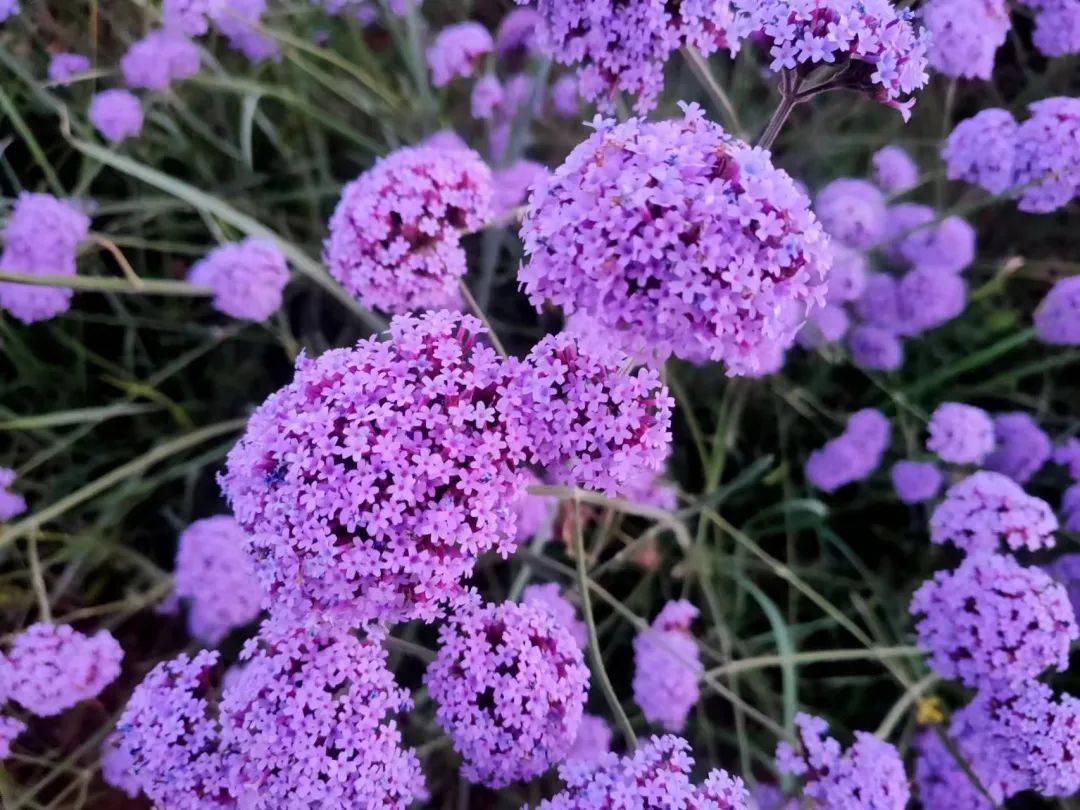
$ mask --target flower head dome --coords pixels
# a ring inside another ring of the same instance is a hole
[[[197,36],[207,33],[211,17],[224,7],[226,0],[163,0],[162,9],[165,27],[169,29],[177,30],[189,36]]]
[[[569,630],[571,635],[581,649],[585,649],[587,642],[587,629],[584,623],[578,619],[576,607],[567,600],[556,583],[542,583],[527,586],[522,592],[521,603],[541,609],[549,613],[552,618]]]
[[[914,779],[919,799],[924,810],[992,810],[993,806],[972,782],[971,778],[963,771],[952,754],[934,730],[924,730],[916,737],[914,745],[916,752]],[[961,752],[981,783],[992,794],[992,781],[988,782],[983,775],[982,760],[969,758],[961,745]],[[999,796],[995,799],[1000,802],[1003,798]]]
[[[935,453],[944,461],[956,464],[980,464],[994,448],[994,426],[990,417],[983,409],[959,403],[947,402],[938,406],[932,414],[928,426],[927,449]]]
[[[1036,310],[1034,319],[1036,331],[1040,339],[1049,344],[1062,345],[1080,345],[1080,276],[1073,276],[1058,280],[1045,297]]]
[[[281,306],[283,290],[289,278],[285,257],[273,242],[248,237],[241,242],[224,245],[213,250],[193,266],[187,278],[193,284],[209,287],[213,293],[213,304],[216,309],[233,317],[257,321],[264,321]]]
[[[468,77],[474,72],[482,57],[491,52],[494,45],[491,34],[479,23],[469,21],[444,27],[438,34],[425,54],[432,73],[432,84],[436,87],[442,87],[457,77]]]
[[[998,47],[1004,43],[1011,26],[1008,11],[1003,0],[930,0],[920,8],[921,19],[930,34],[928,52],[930,65],[939,72],[954,78],[989,79],[993,70],[995,55]]]
[[[1023,485],[1049,460],[1052,450],[1050,439],[1029,414],[1022,412],[1001,413],[994,417],[995,449],[985,460],[984,465],[986,469],[1004,474]]]
[[[143,111],[139,99],[127,90],[119,89],[108,89],[93,95],[88,112],[89,120],[103,137],[115,144],[128,138],[137,136],[141,133],[143,125]]]
[[[884,195],[877,187],[865,180],[842,178],[831,182],[819,191],[814,202],[814,210],[826,231],[842,245],[864,251],[880,241],[885,232],[886,210]]]
[[[1030,117],[1018,126],[1016,137],[1015,185],[1023,188],[1018,204],[1020,210],[1035,213],[1047,213],[1063,207],[1080,194],[1080,98],[1064,97],[1046,98],[1029,105]]]
[[[173,81],[185,79],[198,73],[201,59],[198,48],[191,40],[174,30],[160,29],[151,32],[131,46],[122,58],[120,64],[125,82],[129,87],[165,91]]]
[[[873,156],[872,161],[874,181],[881,190],[888,194],[897,194],[905,192],[914,187],[918,179],[918,168],[908,153],[901,147],[894,145],[888,145],[878,150]]]
[[[927,462],[907,461],[898,461],[891,469],[891,479],[898,497],[903,503],[912,504],[922,502],[936,497],[941,488],[943,481],[943,475],[936,465]]]
[[[849,483],[867,478],[878,466],[891,438],[891,426],[887,418],[879,411],[869,408],[858,411],[850,416],[842,434],[811,454],[805,465],[805,474],[810,483],[826,492],[832,492]]]
[[[526,292],[537,307],[549,299],[569,313],[583,311],[622,340],[631,355],[676,354],[695,363],[710,359],[724,362],[732,375],[757,372],[765,359],[792,343],[806,309],[822,302],[830,260],[826,240],[803,195],[788,175],[772,166],[768,152],[745,145],[705,119],[697,106],[687,105],[683,119],[654,123],[634,119],[618,125],[598,121],[596,133],[576,148],[552,177],[536,187],[521,230],[528,258],[518,275]]]
[[[992,194],[1000,194],[1015,185],[1015,161],[1019,126],[1011,113],[1003,109],[992,108],[983,110],[956,125],[950,134],[942,150],[942,157],[945,162],[949,179],[961,180],[981,186]]]
[[[669,732],[680,732],[683,728],[688,714],[700,697],[699,683],[703,672],[698,647],[690,632],[690,626],[698,614],[698,609],[683,599],[667,603],[653,621],[651,628],[640,633],[634,640],[634,659],[635,669],[633,681],[634,700],[640,706],[647,722],[659,725]]]

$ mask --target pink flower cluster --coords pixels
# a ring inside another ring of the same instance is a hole
[[[820,449],[812,452],[805,465],[805,475],[812,485],[826,492],[832,492],[847,484],[865,479],[876,470],[891,439],[891,427],[887,418],[880,412],[874,409],[863,409],[851,415],[846,424],[844,433],[828,442]]]
[[[223,245],[213,250],[191,268],[188,274],[188,281],[193,284],[210,288],[213,294],[213,305],[219,311],[232,317],[263,322],[281,306],[283,290],[288,281],[289,275],[285,257],[274,242],[249,237],[241,242]]]
[[[567,629],[579,648],[585,649],[588,638],[586,625],[577,618],[577,609],[563,595],[558,585],[554,583],[531,584],[522,591],[521,603],[547,612],[554,621]]]
[[[93,96],[88,112],[89,120],[103,137],[115,144],[131,137],[136,137],[141,133],[143,125],[143,111],[139,99],[127,90],[117,88],[101,91]]]
[[[682,732],[688,714],[700,697],[699,683],[704,669],[701,663],[699,650],[690,630],[692,622],[698,615],[698,609],[683,599],[667,603],[653,621],[650,629],[639,634],[633,642],[635,671],[632,683],[634,698],[648,722],[659,725],[669,732]]]
[[[928,438],[925,447],[944,461],[956,464],[981,464],[993,450],[995,442],[993,422],[988,414],[979,408],[960,403],[947,402],[938,406],[931,415],[928,425]]]
[[[279,48],[277,42],[259,29],[267,5],[266,0],[217,0],[215,10],[210,14],[216,28],[226,39],[231,48],[240,52],[252,62],[279,58]]]
[[[581,650],[568,629],[545,609],[512,603],[484,604],[461,604],[440,631],[440,647],[435,661],[429,666],[424,682],[437,706],[436,716],[464,761],[461,773],[468,779],[498,789],[514,781],[536,777],[566,756],[578,735],[589,679]]]
[[[996,51],[1004,43],[1010,29],[1009,12],[1003,0],[930,0],[920,8],[920,17],[929,33],[928,55],[930,64],[935,70],[953,78],[989,79],[993,70]]]
[[[444,86],[457,77],[465,78],[472,75],[481,59],[493,50],[494,44],[491,34],[479,23],[469,21],[446,27],[440,31],[425,54],[432,73],[432,84],[436,87]]]
[[[122,58],[120,65],[126,84],[130,87],[164,91],[175,81],[191,77],[199,71],[201,58],[197,47],[190,39],[174,30],[160,29],[151,32],[131,46]]]
[[[584,312],[621,342],[631,355],[664,357],[672,353],[691,361],[722,360],[731,374],[755,373],[780,349],[791,344],[807,309],[823,303],[829,264],[827,241],[802,194],[788,175],[772,166],[768,153],[731,138],[719,127],[706,120],[698,106],[686,105],[683,119],[654,123],[633,119],[620,125],[597,120],[597,132],[577,147],[548,181],[536,187],[521,230],[528,258],[518,275],[525,290],[537,308],[550,300],[569,313]]]
[[[1001,413],[994,417],[995,449],[984,461],[985,469],[1004,474],[1020,484],[1024,484],[1034,476],[1050,458],[1052,450],[1050,439],[1029,414],[1022,412]]]
[[[490,171],[476,152],[417,146],[398,150],[347,185],[329,223],[330,233],[324,247],[324,260],[332,275],[363,304],[386,312],[401,313],[428,308],[460,306],[459,281],[466,272],[465,254],[460,244],[462,234],[479,228],[489,216],[493,189]]]
[[[1033,43],[1046,56],[1054,57],[1080,52],[1080,6],[1073,0],[1021,0],[1035,12],[1035,26],[1032,36]]]

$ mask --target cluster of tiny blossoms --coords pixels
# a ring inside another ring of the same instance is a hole
[[[129,87],[165,91],[173,81],[185,79],[196,74],[200,68],[200,55],[197,46],[185,36],[173,30],[162,29],[151,32],[132,45],[121,59],[120,66],[126,83]]]
[[[996,50],[1004,43],[1010,29],[1009,13],[1003,0],[930,0],[920,8],[920,17],[929,32],[928,54],[930,65],[937,71],[953,78],[968,78],[989,79],[993,70]]]
[[[814,201],[814,210],[826,231],[844,246],[855,249],[864,250],[877,244],[884,236],[886,224],[886,207],[884,195],[875,185],[865,180],[842,178],[825,185],[818,193]]]
[[[92,99],[88,112],[89,120],[103,137],[115,144],[128,138],[138,136],[142,130],[144,119],[142,105],[138,98],[127,90],[115,88],[98,92]]]
[[[258,321],[264,321],[280,307],[284,288],[289,276],[285,257],[274,243],[266,240],[248,238],[241,242],[224,245],[213,250],[191,268],[187,280],[193,284],[208,287],[213,292],[213,305],[219,311],[232,317]]]
[[[926,449],[936,454],[944,461],[956,464],[979,464],[993,451],[995,444],[994,424],[989,415],[981,409],[961,403],[947,402],[937,407],[930,417]]]
[[[1071,276],[1057,281],[1035,311],[1034,323],[1037,334],[1046,343],[1058,345],[1080,345],[1080,276]]]
[[[10,490],[16,478],[16,472],[8,468],[0,467],[0,523],[8,520],[26,511],[26,502],[23,496]]]
[[[494,44],[490,33],[479,23],[469,21],[446,27],[440,31],[427,51],[427,60],[432,73],[432,84],[436,87],[443,87],[456,77],[468,77],[474,72],[480,60],[493,49]]]
[[[1006,475],[1018,483],[1023,484],[1039,471],[1051,456],[1052,450],[1050,439],[1029,414],[1022,412],[1012,412],[994,415],[995,449],[985,460],[984,465],[986,469]]]
[[[888,145],[878,150],[873,156],[872,161],[875,184],[883,191],[888,194],[897,194],[905,192],[914,187],[918,179],[919,171],[917,166],[906,151],[902,148],[894,145]]]
[[[930,500],[936,497],[941,488],[945,477],[934,463],[903,460],[893,465],[890,472],[892,483],[899,499],[905,503],[912,504]]]
[[[464,761],[461,773],[468,779],[498,789],[514,781],[533,779],[564,758],[577,736],[589,680],[580,648],[567,627],[543,608],[506,602],[494,605],[461,603],[440,631],[440,647],[435,661],[429,666],[425,680],[431,696],[437,706],[436,716]]]
[[[683,119],[654,123],[633,119],[622,124],[597,120],[595,133],[577,147],[548,181],[537,185],[521,229],[527,257],[518,277],[537,308],[549,299],[569,313],[585,312],[637,356],[676,354],[692,362],[723,361],[731,374],[754,373],[777,349],[791,345],[806,309],[823,303],[830,258],[825,238],[802,193],[787,174],[773,167],[768,153],[731,138],[718,126],[706,120],[698,106],[685,105]]]
[[[578,66],[578,92],[605,113],[615,112],[618,91],[627,92],[635,97],[635,109],[639,115],[646,115],[655,105],[663,85],[663,68],[671,54],[687,45],[706,55],[722,48],[737,49],[737,41],[728,33],[733,18],[728,0],[628,0],[536,0],[543,20],[541,46],[559,63]],[[525,4],[532,0],[516,0]]]
[[[346,185],[329,224],[330,233],[324,248],[324,259],[332,275],[364,305],[387,312],[402,313],[428,308],[460,306],[459,281],[466,271],[465,253],[460,244],[462,234],[479,228],[489,216],[492,196],[492,173],[477,154],[469,150],[417,147],[398,150]]]
[[[698,648],[690,632],[691,624],[698,614],[698,609],[683,599],[667,603],[653,621],[651,628],[640,633],[633,641],[635,671],[632,685],[635,701],[641,709],[647,721],[659,725],[669,732],[682,732],[689,711],[698,701],[700,694],[699,684],[703,671]]]
[[[805,475],[812,485],[826,492],[832,492],[847,484],[865,479],[879,466],[882,456],[890,441],[891,427],[887,418],[880,412],[874,409],[864,409],[851,415],[842,434],[811,454],[805,465]]]
[[[577,618],[576,608],[563,595],[558,585],[554,583],[544,583],[527,586],[522,592],[521,603],[533,607],[546,611],[556,623],[560,624],[568,630],[580,648],[584,649],[587,643],[587,629],[585,624]]]
[[[1044,54],[1051,57],[1080,52],[1080,6],[1072,0],[1021,0],[1033,10],[1035,15],[1035,25],[1032,37],[1033,44]]]

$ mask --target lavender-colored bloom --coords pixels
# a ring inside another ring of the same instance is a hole
[[[99,630],[94,636],[86,636],[67,625],[37,623],[26,628],[13,639],[8,654],[11,699],[38,717],[49,717],[60,713],[82,701],[94,698],[119,675],[123,650],[107,630]]]
[[[533,539],[543,532],[545,541],[549,536],[557,504],[553,498],[525,493],[515,503],[516,526],[517,524],[516,538],[518,542]],[[527,486],[541,483],[539,479],[532,473],[526,471],[525,476]]]
[[[1024,187],[1018,203],[1019,210],[1036,213],[1047,213],[1065,206],[1080,193],[1080,98],[1052,97],[1028,105],[1032,115],[1018,127],[1016,139],[1015,185]]]
[[[900,280],[896,288],[899,319],[896,332],[904,336],[914,336],[938,327],[958,316],[966,306],[966,287],[964,281],[956,274],[945,273],[935,268],[918,268],[908,271]]]
[[[1063,527],[1066,531],[1075,532],[1080,532],[1080,483],[1072,485],[1066,489],[1062,496],[1060,510],[1062,515]]]
[[[811,454],[805,465],[805,475],[812,485],[826,492],[832,492],[847,484],[865,479],[879,466],[882,456],[890,441],[891,429],[889,421],[880,411],[869,408],[854,413],[849,417],[844,433]]]
[[[629,479],[619,490],[619,496],[636,504],[672,511],[678,506],[677,492],[673,484],[645,470],[639,474]]]
[[[39,275],[75,276],[76,271],[76,247],[88,235],[90,219],[69,202],[44,194],[22,192],[19,196],[8,220],[4,235],[4,249],[0,257],[0,265],[4,270]],[[24,285],[11,282],[0,282],[0,306],[17,319],[28,324],[54,317],[68,309],[73,293],[69,288]]]
[[[913,504],[930,500],[937,496],[943,483],[943,475],[936,465],[932,463],[911,461],[900,461],[893,465],[890,472],[892,483],[899,499],[906,504]]]
[[[927,83],[927,33],[915,24],[912,11],[898,8],[887,0],[735,0],[736,19],[735,28],[739,37],[755,34],[763,35],[771,60],[770,71],[797,70],[802,76],[823,63],[844,68],[844,85],[872,94],[876,100],[898,109],[907,121],[915,101],[909,96]]]
[[[474,317],[431,311],[420,318],[399,316],[390,324],[390,341],[366,340],[349,349],[331,350],[317,359],[299,358],[294,381],[274,394],[251,416],[244,438],[231,450],[221,484],[240,525],[252,535],[249,546],[272,611],[302,616],[313,612],[349,625],[370,620],[434,619],[444,601],[461,593],[460,580],[470,572],[477,556],[492,549],[506,555],[515,547],[514,505],[525,483],[517,467],[525,458],[525,441],[506,417],[506,364],[483,340],[484,329]]]
[[[663,68],[670,55],[686,45],[708,55],[721,48],[737,49],[737,41],[727,34],[733,17],[730,5],[726,0],[677,0],[670,2],[653,0],[537,0],[538,9],[544,21],[541,31],[541,45],[556,61],[566,65],[578,65],[579,92],[587,100],[594,101],[604,114],[614,113],[617,93],[623,91],[635,97],[634,111],[643,116],[654,108],[663,84]]]
[[[584,311],[611,333],[620,333],[629,355],[675,354],[696,363],[711,359],[725,362],[729,374],[750,374],[793,341],[806,309],[823,302],[829,258],[825,235],[789,175],[771,166],[768,152],[745,145],[705,119],[697,105],[685,105],[683,119],[649,124],[635,119],[619,125],[596,120],[597,132],[574,150],[549,181],[537,186],[521,230],[528,258],[518,277],[535,306],[551,300],[569,313]]]
[[[1043,500],[1027,494],[1015,481],[997,472],[979,471],[950,487],[930,519],[931,540],[936,543],[950,543],[970,554],[999,551],[1002,542],[1011,550],[1027,549],[1032,551],[1052,547],[1055,543],[1054,533],[1059,527],[1050,506]]]
[[[931,66],[945,75],[955,78],[989,79],[993,70],[995,54],[999,46],[1003,44],[1010,28],[1009,14],[1002,0],[930,0],[920,8],[921,19],[929,32],[928,57]]]
[[[497,77],[491,73],[477,80],[472,90],[470,103],[472,116],[479,120],[493,120],[496,111],[503,102],[504,93],[502,85]]]
[[[925,730],[916,737],[914,746],[916,751],[914,778],[920,803],[925,810],[992,810],[992,805],[964,772],[934,730]],[[983,782],[981,762],[969,762],[979,780],[990,791],[988,785]]]
[[[536,10],[529,8],[518,8],[508,12],[501,21],[495,37],[494,50],[502,58],[520,58],[535,52],[538,42],[538,30],[543,24],[543,19]]]
[[[994,427],[990,416],[983,410],[966,404],[947,402],[937,407],[931,416],[928,426],[927,449],[935,453],[944,461],[957,464],[980,464],[994,448]]]
[[[956,679],[971,687],[992,683],[1015,687],[1039,675],[1051,665],[1062,671],[1068,667],[1069,644],[1080,636],[1066,590],[1039,568],[1021,566],[1012,556],[985,553],[968,556],[954,571],[939,571],[914,593],[910,607],[911,615],[920,617],[916,625],[919,644],[930,653],[929,666],[944,677]]]
[[[89,120],[105,139],[117,143],[140,134],[143,126],[143,111],[139,99],[127,90],[119,89],[112,89],[98,92],[92,98],[88,113]]]
[[[748,810],[749,798],[743,781],[721,770],[713,770],[701,786],[695,786],[689,779],[694,764],[689,745],[681,738],[669,735],[648,739],[632,753],[621,758],[611,753],[604,755],[598,763],[567,760],[558,770],[566,787],[554,797],[539,804],[538,810],[596,810],[600,808],[624,808],[632,810]]]
[[[1004,474],[1021,484],[1026,483],[1049,460],[1052,450],[1050,439],[1029,414],[1022,412],[1001,413],[994,417],[995,449],[985,460],[984,465],[986,469]]]
[[[552,108],[556,115],[566,118],[572,118],[579,114],[581,106],[581,101],[578,89],[578,80],[575,74],[564,74],[553,82],[550,91],[551,96]]]
[[[52,82],[65,82],[74,75],[87,71],[90,67],[89,59],[81,54],[64,52],[53,55],[50,61],[47,71],[48,79]]]
[[[220,710],[223,748],[231,752],[230,789],[243,809],[268,810],[292,806],[405,807],[428,797],[419,761],[412,750],[405,747],[394,716],[413,707],[408,692],[397,685],[386,664],[386,653],[377,634],[362,641],[349,631],[328,634],[303,628],[278,626],[270,622],[245,647],[241,657],[247,663],[224,691]]]
[[[266,0],[219,0],[211,14],[214,25],[225,38],[231,48],[240,52],[253,62],[279,58],[280,52],[276,41],[259,30],[261,19],[266,10]]]
[[[223,245],[213,250],[191,268],[187,277],[190,283],[210,288],[213,293],[213,305],[219,311],[232,317],[263,322],[281,306],[282,292],[289,278],[285,257],[274,242],[249,237],[242,242]]]
[[[564,762],[583,767],[597,766],[603,763],[611,748],[612,731],[604,719],[597,716],[586,713],[582,715],[576,739],[565,757]]]
[[[187,600],[189,607],[188,626],[191,636],[210,645],[216,645],[232,629],[248,624],[258,616],[263,595],[252,564],[245,552],[247,536],[232,517],[222,515],[193,522],[180,536],[175,564],[174,591],[178,598]]]
[[[810,314],[805,325],[799,334],[798,339],[801,345],[811,348],[841,340],[847,334],[850,324],[850,318],[846,309],[838,304],[828,303],[823,307],[813,310]]]
[[[874,181],[881,190],[887,194],[899,194],[907,191],[915,186],[919,176],[918,168],[907,152],[903,148],[893,145],[887,145],[876,152],[873,156],[872,161]]]
[[[1048,575],[1065,587],[1075,616],[1080,623],[1080,553],[1063,554],[1045,567]],[[1075,491],[1077,507],[1080,510],[1080,485],[1075,485],[1070,489]]]
[[[163,0],[162,7],[163,18],[166,28],[177,30],[184,34],[191,36],[198,36],[208,32],[210,19],[221,10],[226,0]]]
[[[935,210],[928,206],[914,203],[901,203],[887,208],[884,232],[882,239],[875,247],[881,251],[887,259],[899,265],[910,264],[910,260],[903,251],[908,239],[923,230],[924,226],[930,226],[936,217]]]
[[[961,180],[981,186],[992,194],[1000,194],[1015,185],[1015,163],[1019,125],[1008,110],[989,108],[981,111],[976,115],[957,124],[949,136],[942,150],[942,157],[945,163],[949,179]]]
[[[649,628],[634,638],[634,667],[633,688],[634,698],[648,722],[658,725],[670,732],[680,732],[684,726],[688,714],[700,697],[699,683],[703,672],[699,650],[690,630],[691,623],[698,615],[698,609],[685,600],[667,602]]]
[[[827,301],[834,303],[842,303],[855,301],[861,297],[867,284],[867,262],[865,254],[836,242],[830,245],[833,261],[828,280]]]
[[[490,33],[479,23],[469,21],[442,28],[426,52],[427,61],[432,73],[432,82],[435,87],[442,87],[457,77],[466,78],[473,73],[484,56],[493,50],[494,43]]]
[[[540,184],[549,176],[550,172],[546,166],[536,162],[522,159],[503,169],[496,170],[493,175],[494,193],[491,206],[495,216],[508,217],[519,206],[526,202],[533,188]]]
[[[918,228],[900,239],[894,246],[896,254],[916,269],[932,272],[938,275],[949,274],[955,275],[967,268],[975,258],[976,238],[974,228],[960,217],[950,216],[939,222]]]
[[[157,806],[171,810],[206,810],[210,808],[233,808],[237,806],[228,791],[229,756],[222,747],[219,727],[211,701],[211,674],[218,661],[217,652],[202,651],[191,657],[184,654],[156,666],[135,689],[117,725],[119,756],[129,764],[128,775]]]
[[[125,82],[129,87],[163,91],[173,82],[194,76],[200,70],[200,53],[194,43],[183,35],[167,29],[160,29],[151,32],[130,46],[120,63]]]
[[[0,22],[2,22],[20,12],[20,6],[18,0],[0,0]]]
[[[448,150],[469,150],[467,143],[453,130],[445,129],[435,132],[427,137],[418,144],[419,147],[428,147],[433,149]]]
[[[9,490],[16,478],[16,473],[12,469],[0,467],[0,522],[4,522],[26,511],[27,506],[24,498],[19,494]],[[4,291],[0,287],[0,295]],[[0,266],[5,266],[1,260]]]
[[[1035,8],[1035,26],[1032,36],[1033,44],[1045,55],[1051,57],[1062,56],[1080,52],[1080,5],[1073,0],[1030,0],[1026,4]]]
[[[567,755],[577,736],[590,677],[581,652],[569,630],[542,608],[512,603],[481,604],[477,601],[460,605],[440,631],[440,648],[424,679],[437,708],[436,717],[463,759],[462,773],[467,779],[495,788],[536,777]]]
[[[324,246],[324,260],[331,274],[355,297],[369,307],[395,313],[460,305],[459,281],[466,272],[465,253],[459,241],[464,233],[480,228],[489,215],[493,184],[490,170],[475,151],[420,147],[401,149],[384,158],[345,187],[329,223],[330,234]]]
[[[854,307],[857,315],[864,324],[895,334],[901,332],[901,317],[899,309],[899,283],[895,277],[885,273],[872,273],[867,276],[865,286]]]
[[[11,754],[11,745],[15,740],[26,728],[26,724],[17,718],[5,716],[0,716],[0,762],[6,759]]]
[[[660,472],[669,453],[671,440],[670,425],[673,402],[654,368],[644,367],[627,372],[630,361],[621,351],[565,332],[547,336],[530,351],[510,386],[508,412],[520,422],[535,462],[547,469],[552,480],[616,495],[623,485],[647,471]]]
[[[778,744],[776,756],[777,767],[783,773],[804,777],[803,793],[822,808],[858,808],[862,810],[904,810],[910,795],[902,760],[894,747],[867,732],[855,731],[855,741],[845,752],[837,740],[826,736],[828,724],[820,718],[800,713],[794,718],[802,745],[797,752],[787,741]]]
[[[1057,281],[1035,311],[1034,320],[1037,335],[1044,342],[1055,345],[1080,345],[1080,276],[1071,276]]]
[[[814,210],[826,231],[836,240],[847,247],[862,250],[871,247],[881,239],[885,231],[886,209],[884,198],[880,190],[872,184],[863,180],[842,178],[833,181],[819,191],[814,201]]]
[[[100,761],[100,771],[102,779],[105,783],[121,791],[131,799],[137,798],[141,791],[141,784],[139,778],[133,771],[134,764],[129,751],[121,746],[122,735],[114,730],[102,743]]]
[[[580,648],[584,649],[588,641],[587,626],[577,618],[577,609],[562,594],[560,587],[555,583],[531,584],[522,591],[521,604],[538,608],[547,612],[553,620],[565,627]]]
[[[1066,467],[1071,478],[1076,482],[1080,483],[1080,438],[1070,437],[1053,451],[1053,463]]]

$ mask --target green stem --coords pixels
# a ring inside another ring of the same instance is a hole
[[[75,291],[189,297],[208,297],[213,294],[209,288],[195,285],[185,281],[157,279],[142,279],[136,280],[125,278],[78,276],[47,274],[38,275],[5,270],[0,269],[0,282],[6,282],[37,286],[69,288]]]

